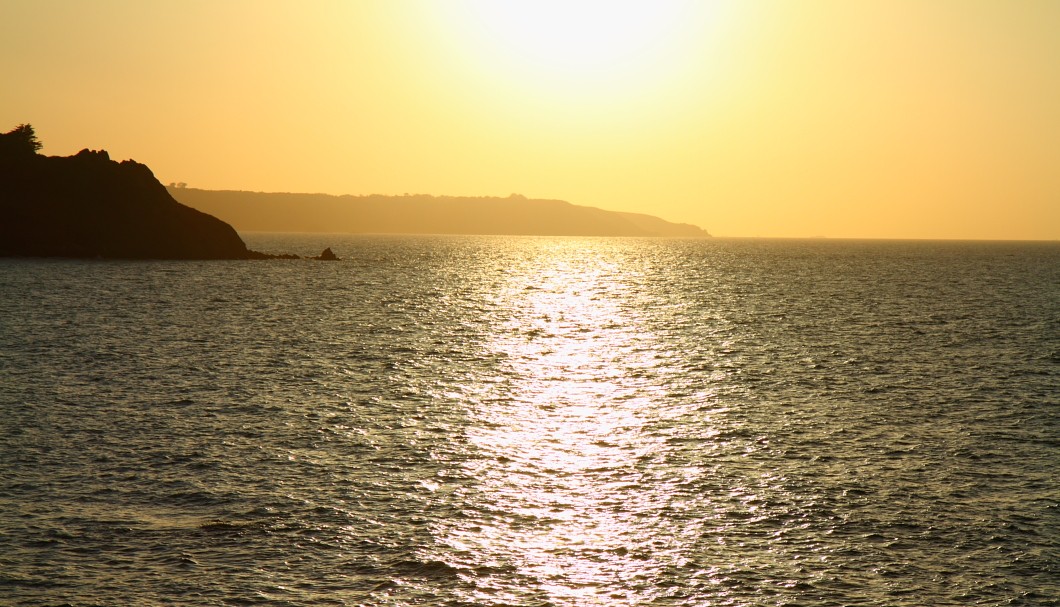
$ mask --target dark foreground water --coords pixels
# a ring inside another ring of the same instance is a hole
[[[314,253],[331,245],[345,262],[127,262],[0,260],[0,605],[457,605],[581,606],[598,605],[939,606],[1060,604],[1060,248],[1059,244],[332,236],[249,236],[253,248]]]

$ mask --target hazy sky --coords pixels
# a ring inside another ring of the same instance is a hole
[[[163,182],[182,181],[199,188],[363,194],[507,195],[513,192],[694,223],[718,235],[931,238],[1060,238],[1060,0],[857,0],[576,2],[480,0],[150,0],[0,0],[0,131],[32,122],[49,155],[67,155],[87,146],[148,164]]]

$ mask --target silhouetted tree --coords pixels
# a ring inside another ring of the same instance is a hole
[[[9,132],[0,134],[0,154],[6,157],[36,154],[42,147],[42,143],[37,138],[34,130],[32,126],[28,124],[20,124]]]

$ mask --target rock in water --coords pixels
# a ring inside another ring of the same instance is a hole
[[[44,156],[29,152],[0,150],[0,256],[55,256],[89,258],[163,259],[247,259],[253,256],[232,226],[212,216],[178,203],[145,165],[129,160],[115,163],[105,151],[86,150],[69,157]]]
[[[331,261],[336,261],[340,259],[332,252],[329,246],[318,256],[312,258],[316,260]]]

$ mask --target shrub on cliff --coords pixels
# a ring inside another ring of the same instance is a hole
[[[32,126],[28,124],[20,124],[10,131],[0,134],[0,158],[14,158],[34,155],[42,148],[42,144],[37,138],[34,130]]]

